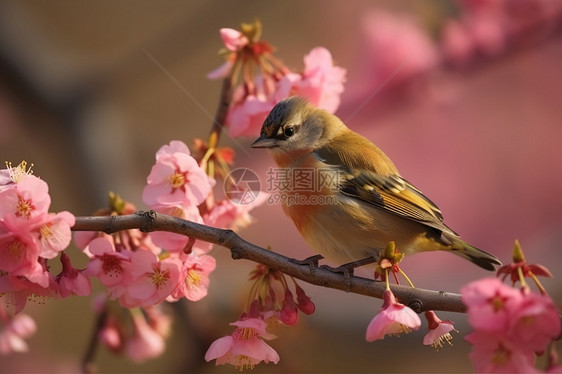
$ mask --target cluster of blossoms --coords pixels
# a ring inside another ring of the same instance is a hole
[[[295,326],[299,319],[299,310],[303,313],[309,315],[315,312],[315,306],[302,288],[291,277],[297,300],[289,288],[286,276],[280,271],[271,269],[264,265],[259,264],[251,274],[250,279],[254,281],[249,295],[247,312],[242,313],[238,321],[231,323],[236,328],[232,335],[223,337],[212,343],[205,356],[206,361],[216,360],[216,365],[225,364],[230,364],[241,370],[245,368],[252,368],[262,361],[266,363],[272,362],[276,364],[279,360],[279,356],[273,348],[262,339],[270,340],[276,337],[267,332],[266,328],[282,325],[289,326]]]
[[[90,258],[84,274],[97,278],[107,289],[108,299],[117,300],[122,308],[130,309],[130,313],[125,314],[133,327],[132,332],[127,333],[122,312],[112,307],[96,308],[107,314],[100,335],[100,341],[113,351],[124,351],[132,360],[140,361],[161,354],[165,346],[164,341],[168,334],[169,318],[155,307],[165,301],[173,302],[183,298],[192,301],[199,301],[207,295],[210,282],[209,276],[216,266],[215,260],[209,253],[212,248],[211,244],[173,233],[165,232],[144,233],[135,228],[110,235],[102,233],[80,232],[76,234],[76,243]],[[215,201],[212,190],[216,181],[207,175],[204,169],[192,155],[187,145],[180,141],[172,141],[157,151],[156,160],[148,177],[143,193],[143,201],[152,209],[158,212],[220,228],[232,228],[239,227],[250,221],[249,211],[265,199],[258,199],[251,204],[239,206],[228,200]],[[131,214],[137,209],[131,204],[123,201],[115,195],[110,195],[110,209],[99,213],[103,215],[122,215]]]
[[[234,83],[238,81],[240,74],[242,83],[235,87],[232,101],[225,121],[231,136],[257,136],[262,124],[270,110],[280,101],[292,95],[297,95],[307,98],[311,104],[333,113],[338,108],[345,78],[346,70],[340,67],[334,66],[331,53],[323,47],[315,47],[304,58],[304,70],[300,73],[293,72],[272,54],[273,48],[267,41],[260,41],[261,25],[258,20],[252,24],[242,24],[240,31],[228,28],[221,29],[220,34],[225,47],[222,53],[227,60],[223,65],[208,75],[210,79],[227,78]]]
[[[76,219],[69,212],[49,213],[51,200],[48,191],[48,186],[46,182],[33,175],[26,162],[22,162],[16,168],[7,163],[7,169],[0,170],[0,321],[3,326],[0,336],[0,354],[27,350],[27,345],[23,339],[33,334],[36,328],[32,319],[24,314],[19,314],[23,309],[28,299],[46,297],[66,297],[73,294],[86,295],[92,291],[89,281],[84,279],[80,272],[73,268],[67,256],[63,252],[60,257],[63,267],[62,271],[56,276],[49,271],[47,261],[56,258],[71,242],[71,227]]]
[[[488,373],[495,372],[539,372],[534,366],[536,354],[542,354],[546,352],[549,344],[560,337],[561,327],[559,311],[552,301],[544,292],[544,287],[540,286],[541,294],[533,293],[525,282],[525,277],[530,277],[540,285],[535,275],[551,275],[546,269],[539,265],[527,265],[519,244],[517,242],[514,249],[514,262],[501,268],[497,274],[512,275],[512,280],[517,279],[522,283],[520,288],[510,287],[497,278],[487,278],[470,283],[462,289],[462,300],[467,306],[468,321],[475,330],[465,337],[474,347],[470,355],[475,371]],[[561,367],[550,361],[547,372],[560,372]]]

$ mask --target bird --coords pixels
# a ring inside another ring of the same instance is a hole
[[[494,271],[501,263],[496,257],[463,241],[458,234],[445,224],[440,209],[416,187],[401,176],[391,159],[378,147],[366,138],[350,129],[336,116],[326,111],[315,107],[302,97],[294,96],[281,101],[274,106],[264,121],[259,138],[251,144],[251,148],[266,148],[279,168],[278,194],[283,209],[310,247],[330,261],[346,264],[370,258],[379,259],[383,250],[392,240],[400,251],[406,255],[429,251],[447,251],[462,257],[484,269]]]

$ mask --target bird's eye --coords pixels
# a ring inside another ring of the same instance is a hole
[[[294,134],[294,128],[292,127],[288,127],[284,128],[284,134],[287,138],[293,136]]]

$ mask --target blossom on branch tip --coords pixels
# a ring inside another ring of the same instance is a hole
[[[406,306],[397,302],[391,290],[387,290],[384,294],[384,302],[381,310],[372,320],[368,326],[366,332],[366,340],[370,342],[383,339],[387,335],[398,335],[402,333],[408,333],[414,330],[418,330],[421,325],[421,321],[419,317],[413,310]]]
[[[347,70],[333,65],[331,53],[323,47],[314,48],[304,58],[305,69],[300,73],[292,71],[273,55],[273,48],[268,42],[259,40],[261,33],[261,23],[257,21],[252,24],[242,24],[241,31],[230,29],[220,29],[221,37],[226,48],[220,52],[226,59],[225,63],[207,75],[211,79],[223,78],[231,80],[233,88],[233,98],[225,121],[231,136],[254,136],[259,133],[262,123],[275,104],[292,95],[299,95],[308,99],[313,105],[333,113],[338,108]]]
[[[266,332],[266,324],[261,318],[248,318],[229,324],[236,327],[232,335],[223,337],[213,342],[205,354],[205,358],[206,362],[216,359],[216,365],[231,364],[240,370],[253,368],[257,364],[263,361],[266,363],[272,362],[277,364],[279,360],[279,356],[273,348],[262,340],[275,338]]]

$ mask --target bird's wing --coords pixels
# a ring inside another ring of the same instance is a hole
[[[419,190],[406,180],[401,177],[390,159],[377,147],[367,139],[345,128],[345,130],[333,140],[331,147],[323,147],[313,152],[318,160],[340,170],[343,175],[343,180],[340,186],[340,191],[344,194],[395,214],[440,230],[456,234],[443,223],[443,217],[439,208]],[[354,144],[353,148],[345,145],[345,144]]]

